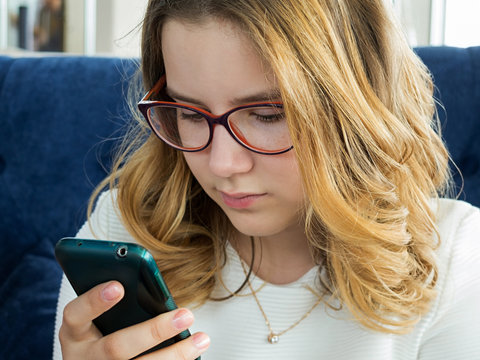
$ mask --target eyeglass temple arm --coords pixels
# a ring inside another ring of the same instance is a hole
[[[164,75],[163,74],[160,78],[149,92],[147,92],[143,98],[142,97],[141,102],[144,101],[148,101],[153,94],[157,93],[165,86],[166,82],[166,76]]]

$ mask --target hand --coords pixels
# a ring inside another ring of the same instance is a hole
[[[194,320],[191,312],[186,309],[179,309],[163,314],[139,324],[115,332],[106,336],[102,335],[91,321],[118,303],[124,295],[124,290],[121,284],[115,280],[97,286],[68,303],[64,310],[62,325],[60,329],[59,336],[62,349],[63,358],[67,360],[76,359],[130,359],[140,354],[158,344],[172,337],[191,326]],[[208,336],[203,333],[196,333],[188,338],[167,347],[143,356],[138,359],[195,359],[208,348],[210,341]]]

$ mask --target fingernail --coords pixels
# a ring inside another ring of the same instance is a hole
[[[192,336],[192,340],[194,344],[199,350],[203,350],[207,348],[209,346],[210,342],[210,338],[206,334],[202,333],[198,333]]]
[[[112,283],[108,285],[102,290],[102,291],[101,295],[104,300],[109,302],[114,300],[118,298],[121,293],[121,288],[116,283]]]
[[[177,329],[182,330],[188,328],[193,322],[193,314],[189,311],[185,309],[180,309],[175,315],[173,319],[173,324]]]

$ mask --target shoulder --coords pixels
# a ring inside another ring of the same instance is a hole
[[[82,238],[109,240],[131,242],[136,242],[127,230],[123,222],[117,202],[117,189],[112,190],[108,190],[100,194],[96,202],[94,210],[86,223],[82,227],[75,237]]]
[[[451,199],[439,199],[435,206],[436,223],[440,238],[440,245],[438,251],[438,260],[443,267],[450,265],[457,260],[464,262],[471,258],[476,258],[480,257],[480,209],[465,202]]]
[[[479,228],[479,224],[477,220],[480,218],[480,209],[466,202],[452,199],[438,199],[433,205],[437,221],[437,225],[441,232],[451,233],[452,231],[461,230],[466,226],[476,226],[477,230]]]
[[[440,237],[440,244],[437,250],[437,260],[439,268],[440,280],[444,277],[446,282],[447,278],[456,278],[457,285],[462,279],[466,281],[473,277],[475,273],[469,270],[469,266],[480,267],[480,209],[465,202],[456,200],[446,199],[439,199],[435,207],[437,229]]]
[[[437,297],[433,304],[430,312],[424,320],[426,325],[423,341],[422,355],[426,358],[431,358],[426,355],[444,354],[445,358],[470,359],[473,353],[476,357],[480,352],[480,344],[477,337],[480,332],[480,308],[477,303],[480,298],[480,246],[480,210],[470,204],[457,200],[439,199],[435,204],[437,227],[440,238],[440,244],[436,253],[437,257],[438,277],[436,286],[437,292]]]

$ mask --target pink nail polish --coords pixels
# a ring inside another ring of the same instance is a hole
[[[185,309],[180,309],[175,315],[173,319],[173,324],[177,329],[181,330],[185,329],[190,326],[193,322],[193,314],[189,311]]]
[[[198,333],[192,336],[192,340],[194,344],[198,349],[203,350],[207,348],[209,346],[210,342],[210,338],[206,334],[202,333]]]
[[[101,294],[103,299],[109,302],[114,300],[118,298],[121,292],[120,288],[117,284],[113,283],[107,286],[102,290],[102,294]]]

